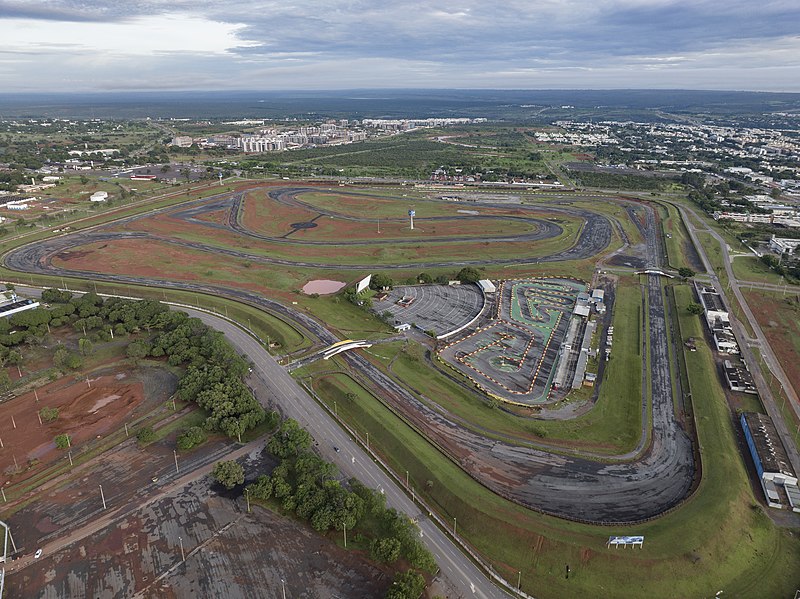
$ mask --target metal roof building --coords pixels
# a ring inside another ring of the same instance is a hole
[[[752,413],[741,413],[740,420],[748,447],[768,503],[770,507],[780,508],[784,507],[784,498],[794,511],[800,512],[800,489],[797,484],[798,480],[789,462],[788,456],[771,419],[766,414]]]

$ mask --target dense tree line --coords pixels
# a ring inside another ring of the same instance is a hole
[[[672,183],[678,180],[670,177],[648,176],[599,172],[570,170],[570,175],[578,179],[583,186],[590,187],[630,190],[661,190],[665,189]]]
[[[322,532],[347,529],[354,541],[368,545],[371,557],[377,561],[391,564],[402,558],[417,569],[434,572],[436,567],[433,557],[419,540],[416,528],[405,515],[386,507],[384,495],[370,489],[355,479],[351,479],[346,487],[336,480],[337,468],[309,450],[313,439],[295,420],[286,419],[268,443],[267,450],[281,461],[269,475],[263,474],[245,488],[251,499],[276,502],[283,509],[310,523],[315,530]]]
[[[181,400],[195,402],[208,413],[205,425],[206,430],[218,430],[233,438],[240,438],[242,434],[264,422],[267,415],[242,380],[250,366],[224,338],[223,334],[182,312],[174,311],[157,301],[114,298],[104,300],[94,292],[77,297],[67,291],[48,289],[42,292],[42,301],[50,305],[14,314],[10,319],[0,319],[0,359],[15,359],[10,347],[44,337],[50,327],[69,325],[84,336],[78,342],[82,353],[90,353],[92,344],[133,333],[144,333],[144,338],[131,341],[126,350],[129,357],[135,360],[148,357],[159,358],[165,357],[170,365],[187,367],[179,381],[177,393]],[[75,369],[81,366],[81,354],[62,347],[55,351],[55,364],[60,367]],[[278,416],[270,415],[276,422]],[[192,439],[200,438],[195,434]]]

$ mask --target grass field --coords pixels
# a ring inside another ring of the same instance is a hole
[[[781,276],[772,270],[759,259],[751,255],[737,257],[733,260],[732,265],[735,276],[740,281],[751,281],[775,284],[780,285],[784,283]],[[796,291],[800,291],[800,286],[796,286],[786,285],[789,292]]]
[[[675,269],[683,267],[687,267],[694,268],[693,262],[689,257],[689,252],[692,244],[684,223],[676,207],[670,204],[661,204],[662,214],[661,222],[669,265]]]
[[[776,527],[755,503],[733,436],[732,421],[707,348],[701,348],[689,363],[706,475],[696,494],[682,506],[660,519],[638,526],[609,529],[576,524],[544,516],[501,499],[475,482],[403,423],[366,390],[345,374],[321,375],[313,382],[317,392],[331,404],[336,400],[338,413],[362,434],[370,431],[371,442],[396,471],[410,470],[412,485],[447,520],[457,517],[461,533],[510,580],[522,571],[522,589],[543,598],[601,596],[628,597],[711,597],[719,588],[736,597],[788,597],[800,580],[800,546],[796,537]],[[623,552],[605,549],[608,534],[645,534],[646,542],[643,552]],[[698,319],[681,317],[684,335],[700,336]],[[572,565],[570,580],[563,579],[564,563]]]

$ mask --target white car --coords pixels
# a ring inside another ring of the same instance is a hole
[[[37,549],[34,555],[34,558],[37,559],[41,557],[42,553],[42,549],[40,548],[41,549]]]

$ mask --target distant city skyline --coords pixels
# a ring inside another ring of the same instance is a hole
[[[231,3],[208,0],[151,0],[144,2],[61,0],[0,0],[0,90],[7,92],[195,90],[234,89],[295,90],[371,88],[578,89],[663,88],[800,92],[800,4],[794,0],[728,0],[509,0],[500,5],[470,0],[443,3],[391,0],[378,3],[361,0],[298,0],[292,3],[252,0]]]

